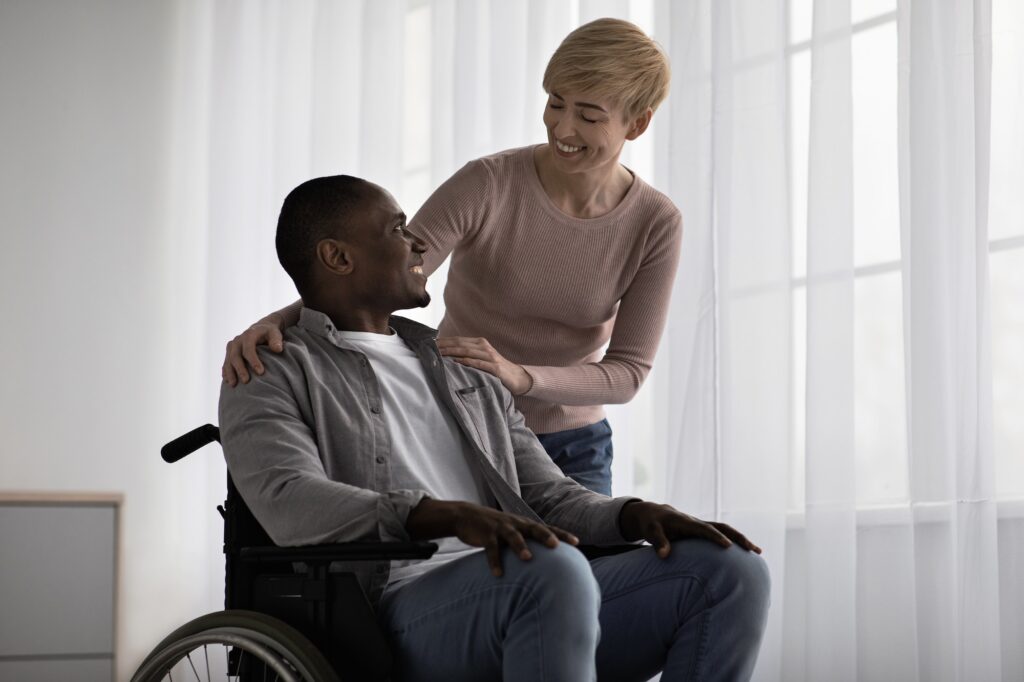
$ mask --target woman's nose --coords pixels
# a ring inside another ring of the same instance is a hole
[[[559,138],[570,137],[574,132],[572,124],[571,117],[563,115],[556,120],[552,129],[555,136]]]

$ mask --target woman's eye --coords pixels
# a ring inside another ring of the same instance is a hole
[[[581,116],[581,119],[585,122],[590,123],[594,123],[598,122],[597,120],[593,120],[588,118],[584,116]]]
[[[564,108],[563,106],[554,104],[549,104],[549,108],[557,110],[560,110]]]

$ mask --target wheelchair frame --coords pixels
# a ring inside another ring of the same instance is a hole
[[[437,551],[437,542],[357,542],[289,547],[277,547],[244,502],[228,472],[226,503],[217,507],[224,521],[225,589],[225,611],[206,616],[198,621],[236,614],[236,619],[264,621],[260,629],[271,639],[277,631],[282,640],[299,641],[299,648],[309,645],[319,651],[338,678],[375,681],[388,680],[394,667],[390,648],[367,598],[353,573],[332,573],[329,569],[333,562],[427,559]],[[165,444],[160,454],[167,463],[174,463],[210,443],[221,441],[218,427],[207,423]],[[578,546],[588,560],[638,549],[638,544],[606,546]],[[250,680],[261,671],[242,667],[238,648],[228,654],[228,674]],[[176,638],[177,630],[161,646]]]
[[[277,547],[246,505],[228,473],[226,502],[217,507],[224,521],[225,586],[225,609],[254,611],[274,617],[293,627],[324,655],[339,677],[366,680],[386,680],[390,677],[393,661],[386,638],[379,626],[369,601],[352,573],[331,573],[329,569],[332,562],[371,561],[430,558],[439,546],[432,542],[358,542],[291,547]],[[172,464],[211,442],[220,442],[219,428],[207,423],[168,443],[160,450],[164,460]],[[238,658],[229,656],[229,671],[238,672]]]

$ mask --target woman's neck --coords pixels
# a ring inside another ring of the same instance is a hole
[[[556,168],[549,144],[538,146],[534,153],[534,164],[543,189],[550,199],[562,212],[577,218],[595,218],[609,213],[623,200],[633,181],[633,175],[618,162],[618,157],[601,167],[578,173],[565,173]]]

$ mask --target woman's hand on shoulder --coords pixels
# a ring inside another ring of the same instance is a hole
[[[520,365],[509,361],[493,348],[486,338],[460,337],[439,337],[436,342],[440,353],[464,365],[485,371],[497,377],[513,395],[521,395],[529,391],[533,382],[531,375]]]
[[[267,345],[272,352],[279,353],[283,351],[283,337],[280,323],[266,318],[254,324],[227,343],[225,359],[222,368],[222,379],[231,387],[235,387],[240,379],[243,384],[250,380],[249,367],[258,375],[262,375],[265,371],[256,349],[260,345]]]

